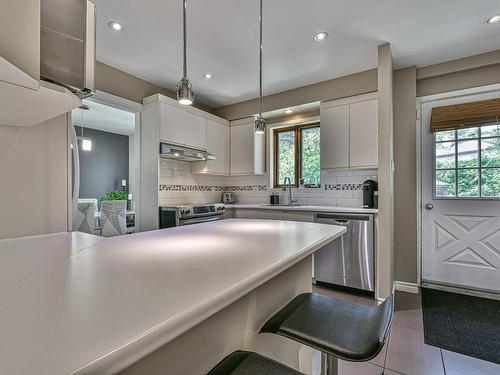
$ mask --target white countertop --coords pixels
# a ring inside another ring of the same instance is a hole
[[[105,239],[80,233],[65,233],[4,240],[0,240],[0,373],[21,375],[96,374],[110,374],[122,369],[175,338],[312,253],[344,232],[344,227],[298,222],[230,219],[216,222],[180,227]]]
[[[347,213],[378,213],[378,209],[373,208],[373,209],[357,207],[326,206],[310,205],[289,206],[285,205],[278,205],[256,204],[225,204],[225,207],[229,209],[231,208],[240,209],[255,209],[278,210],[291,210],[295,211],[318,212]]]

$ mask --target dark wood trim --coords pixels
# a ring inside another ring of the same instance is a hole
[[[319,122],[315,122],[308,124],[280,128],[273,130],[273,147],[273,162],[274,166],[273,177],[273,184],[274,188],[281,188],[284,186],[282,184],[278,184],[278,146],[279,148],[278,138],[280,133],[293,131],[295,139],[295,184],[292,185],[292,187],[299,187],[299,182],[302,177],[302,167],[301,163],[302,149],[302,134],[301,129],[321,127]],[[304,185],[304,187],[309,188],[317,188],[320,186],[314,185]]]

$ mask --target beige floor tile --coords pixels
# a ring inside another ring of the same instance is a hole
[[[447,375],[468,375],[472,374],[477,375],[496,375],[500,374],[500,365],[485,361],[446,350],[443,350],[443,359]]]
[[[440,349],[424,343],[423,332],[416,329],[409,328],[393,325],[391,331],[386,362],[386,368],[408,375],[444,375],[444,371],[441,356]]]
[[[381,375],[383,372],[383,368],[368,362],[355,362],[339,361],[339,375]]]
[[[355,303],[358,297],[354,295],[343,293],[325,288],[319,286],[313,285],[313,292],[329,296],[343,300],[353,302]]]
[[[384,367],[386,358],[386,354],[387,352],[389,342],[386,342],[384,346],[378,355],[373,359],[369,361],[369,362],[379,366]]]
[[[409,293],[400,291],[396,291],[395,298],[395,307],[396,311],[402,310],[417,309],[421,309],[421,295],[419,294]]]
[[[423,331],[423,318],[421,309],[414,309],[410,310],[404,310],[396,311],[394,317],[393,324],[399,326],[403,327],[416,329],[422,331]]]
[[[385,369],[384,375],[406,375],[389,369]]]

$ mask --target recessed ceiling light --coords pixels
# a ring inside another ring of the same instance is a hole
[[[494,15],[490,17],[485,21],[489,24],[491,24],[496,23],[500,21],[500,14],[496,14],[498,15]]]
[[[328,37],[328,33],[326,32],[321,32],[317,33],[314,37],[314,40],[319,41],[321,41],[327,38]]]
[[[284,112],[287,114],[290,114],[294,112],[292,111],[294,110],[288,109]]]
[[[113,22],[109,22],[108,25],[110,28],[116,31],[121,31],[123,28],[123,26],[119,23],[115,21],[111,21]]]
[[[204,78],[208,80],[211,79],[212,79],[212,75],[210,73],[206,73],[204,76]]]

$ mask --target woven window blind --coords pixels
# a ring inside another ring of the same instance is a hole
[[[430,129],[432,133],[442,131],[453,130],[471,127],[489,123],[495,123],[499,122],[500,116],[500,98],[494,99],[439,107],[432,108],[431,121],[431,125]]]

